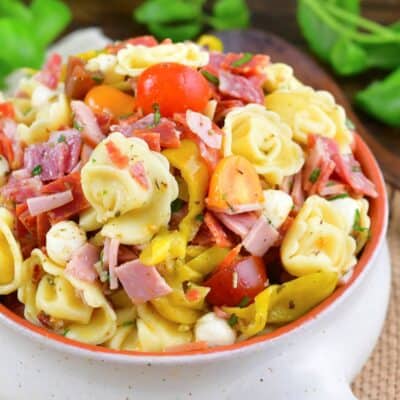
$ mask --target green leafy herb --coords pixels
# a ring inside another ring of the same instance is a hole
[[[170,38],[175,41],[180,41],[194,38],[208,26],[210,26],[215,29],[225,29],[244,28],[248,26],[249,22],[249,11],[245,0],[216,0],[213,5],[211,15],[206,13],[205,0],[194,0],[190,1],[184,0],[145,0],[134,12],[133,16],[136,21],[146,25],[150,32],[160,39]]]
[[[231,314],[228,320],[227,319],[228,324],[232,327],[236,325],[238,322],[238,318],[236,314]]]
[[[361,224],[361,217],[359,209],[356,209],[355,214],[353,226],[353,231],[356,232],[364,232],[370,230],[366,227],[362,227]]]
[[[71,19],[71,14],[69,8],[60,0],[32,0],[30,7],[26,6],[23,1],[15,0],[1,0],[0,5],[0,35],[2,39],[2,50],[0,56],[0,85],[4,85],[4,78],[15,69],[23,67],[39,68],[43,63],[45,56],[45,49],[65,28]]]
[[[83,128],[79,123],[78,121],[74,120],[73,125],[73,126],[76,130],[81,131],[83,130]]]
[[[35,166],[32,170],[32,176],[37,176],[41,174],[42,172],[42,166],[39,164]]]
[[[171,204],[171,209],[172,213],[174,213],[180,211],[184,205],[185,204],[183,200],[179,198],[176,198]]]
[[[238,305],[240,308],[244,308],[245,307],[249,304],[251,300],[250,297],[246,296],[244,296],[241,300]]]
[[[152,106],[154,114],[153,121],[153,127],[157,126],[159,124],[161,117],[160,108],[158,104],[156,103],[155,102]]]
[[[130,320],[124,322],[120,325],[123,327],[125,327],[133,325],[135,322],[136,321]]]
[[[196,221],[203,222],[204,220],[204,216],[203,214],[199,214],[195,217]]]
[[[58,137],[57,142],[57,143],[61,143],[66,142],[66,138],[65,135],[62,134]]]
[[[204,77],[211,83],[217,86],[219,85],[219,81],[218,77],[214,75],[208,71],[206,70],[202,70],[201,72]]]
[[[68,332],[69,334],[70,329],[67,328],[67,330],[66,328],[62,334],[63,336],[67,336]]]
[[[309,181],[313,183],[315,183],[318,179],[320,175],[321,171],[320,168],[315,168],[311,173],[309,177]]]
[[[400,127],[400,66],[399,68],[382,81],[373,83],[364,90],[360,92],[356,95],[356,104],[362,109],[377,119],[391,126]]]
[[[251,53],[245,52],[242,57],[232,62],[231,65],[233,67],[239,67],[247,63],[252,60],[253,56]]]
[[[331,197],[327,200],[331,201],[343,198],[345,198],[349,197],[349,194],[347,193],[341,193],[343,194],[339,194]]]
[[[98,83],[102,83],[104,79],[102,79],[104,78],[98,75],[92,75],[91,77],[94,82]]]

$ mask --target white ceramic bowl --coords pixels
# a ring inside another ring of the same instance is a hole
[[[378,165],[367,147],[358,136],[356,154],[368,177],[376,184],[380,198],[371,201],[372,236],[363,253],[351,279],[317,307],[298,320],[273,332],[238,344],[185,354],[173,353],[160,354],[117,352],[102,348],[80,344],[32,325],[0,305],[0,399],[115,400],[135,399],[140,400],[204,399],[215,400],[271,399],[278,400],[346,400],[355,398],[350,389],[350,383],[368,357],[380,333],[386,312],[390,288],[390,264],[385,238],[387,222],[387,202],[384,183]]]

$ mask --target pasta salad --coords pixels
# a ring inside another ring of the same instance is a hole
[[[60,56],[54,53],[40,72],[26,69],[13,96],[0,99],[0,291],[2,302],[33,324],[81,342],[121,350],[144,351],[187,351],[231,344],[270,331],[296,320],[324,300],[349,276],[369,235],[368,199],[378,196],[373,183],[365,176],[355,156],[354,128],[329,92],[317,91],[297,80],[290,65],[272,63],[266,54],[213,52],[194,43],[157,42],[153,37],[146,36],[115,43],[104,49],[70,57],[64,65]]]

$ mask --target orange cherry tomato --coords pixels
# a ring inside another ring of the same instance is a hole
[[[100,85],[92,88],[87,94],[85,98],[85,102],[94,112],[101,113],[111,114],[113,117],[118,118],[132,114],[136,106],[135,98],[113,87],[105,85]]]
[[[241,206],[259,203],[263,202],[263,196],[261,183],[256,171],[253,166],[246,158],[236,155],[232,155],[221,160],[217,165],[211,178],[207,202],[208,207],[217,211],[231,213],[240,212]]]
[[[267,275],[265,266],[262,258],[255,256],[248,256],[237,261],[225,268],[219,268],[209,279],[204,282],[204,286],[211,287],[206,299],[209,304],[217,306],[237,306],[243,301],[247,303],[252,301],[256,295],[260,293],[265,287],[267,280]]]
[[[159,63],[148,68],[140,75],[137,85],[137,105],[142,108],[145,114],[152,113],[154,104],[158,104],[162,116],[172,117],[174,113],[182,113],[189,109],[195,111],[200,112],[204,110],[210,97],[211,93],[209,86],[206,80],[199,72],[194,69],[184,65],[176,63]]]

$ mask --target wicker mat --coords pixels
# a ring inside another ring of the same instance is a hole
[[[353,390],[356,396],[361,400],[395,400],[400,399],[400,191],[389,190],[390,207],[391,213],[388,238],[392,262],[392,280],[393,278],[391,298],[385,326],[380,339],[370,359],[361,372],[353,384]]]

